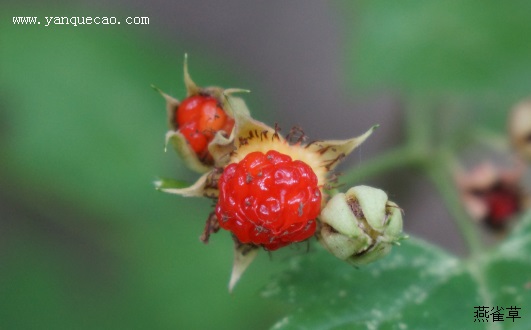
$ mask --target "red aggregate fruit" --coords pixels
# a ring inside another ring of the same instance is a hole
[[[238,163],[232,163],[226,167],[219,180],[219,197],[216,209],[216,215],[221,227],[232,232],[241,243],[247,243],[262,246],[267,250],[275,250],[291,243],[303,241],[309,238],[314,234],[316,227],[316,217],[320,214],[321,202],[321,195],[317,177],[310,166],[299,160],[293,161],[291,157],[270,149],[266,154],[259,152],[251,152],[242,160]]]
[[[225,131],[227,135],[230,134],[234,125],[234,121],[231,117],[227,116],[226,112],[221,108],[218,102],[214,97],[200,94],[188,97],[177,107],[175,119],[177,126],[196,154],[203,158],[208,156],[208,144],[213,140],[216,133],[221,130]]]

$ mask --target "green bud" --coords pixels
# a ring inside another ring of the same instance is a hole
[[[336,194],[321,211],[320,220],[322,224],[319,236],[319,241],[326,249],[337,257],[354,265],[361,265],[369,263],[382,257],[389,253],[393,244],[397,244],[402,237],[402,211],[394,202],[389,201],[386,193],[382,190],[366,186],[356,186],[343,193]]]

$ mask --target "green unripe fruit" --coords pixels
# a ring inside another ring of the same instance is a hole
[[[366,186],[356,186],[343,193],[336,194],[323,209],[320,216],[322,225],[319,235],[319,241],[326,249],[337,257],[354,265],[361,265],[369,263],[382,257],[389,253],[393,244],[397,244],[402,237],[402,210],[393,202],[389,201],[386,193],[382,190]]]

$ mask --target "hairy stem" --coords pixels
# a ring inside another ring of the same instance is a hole
[[[465,211],[460,200],[459,193],[456,188],[451,173],[451,164],[453,163],[449,156],[444,155],[439,163],[428,170],[428,174],[444,201],[452,217],[451,218],[458,227],[461,234],[465,242],[467,243],[469,251],[471,257],[478,255],[483,249],[481,240],[477,229],[472,220]]]
[[[341,177],[341,181],[350,186],[360,182],[361,181],[375,176],[381,174],[400,168],[415,165],[422,163],[425,157],[415,149],[408,146],[403,147],[399,147],[391,150],[356,167],[354,167],[344,173]]]
[[[468,247],[471,256],[474,256],[482,251],[482,244],[477,231],[472,221],[463,208],[460,200],[459,193],[453,182],[451,170],[454,163],[453,159],[448,152],[440,150],[436,152],[426,153],[421,149],[409,146],[394,149],[359,166],[350,170],[342,176],[342,180],[347,186],[351,186],[365,179],[403,167],[416,167],[423,172],[431,179],[444,201],[451,215]]]

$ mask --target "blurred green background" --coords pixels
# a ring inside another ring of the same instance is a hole
[[[424,1],[302,1],[249,3],[245,1],[172,1],[137,2],[124,0],[110,2],[2,3],[0,39],[0,329],[266,329],[293,307],[259,297],[259,292],[273,273],[283,270],[290,254],[304,253],[296,249],[270,256],[262,252],[231,295],[226,291],[232,259],[232,242],[227,232],[216,235],[206,247],[198,239],[212,204],[207,200],[181,198],[156,192],[151,184],[159,175],[194,181],[197,175],[187,170],[172,152],[164,153],[165,114],[163,99],[149,87],[151,83],[177,98],[183,98],[182,54],[189,53],[191,74],[198,84],[252,89],[246,100],[257,118],[286,127],[299,123],[312,138],[348,138],[379,122],[382,128],[347,163],[354,166],[401,142],[403,110],[410,98],[430,96],[438,106],[448,101],[459,118],[503,132],[509,106],[528,94],[531,81],[530,3],[524,0],[501,4],[496,1]],[[457,252],[463,248],[444,208],[430,186],[412,172],[377,180],[406,211],[406,229]],[[149,16],[150,25],[44,26],[45,16],[115,16],[123,22],[127,16]],[[12,16],[38,16],[42,25],[14,25]],[[464,116],[459,115],[465,108],[471,112]]]

